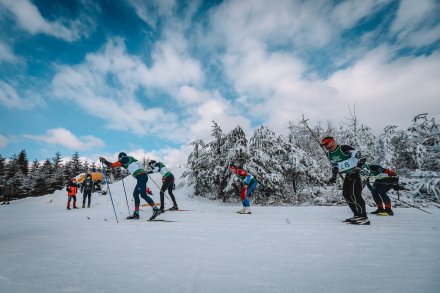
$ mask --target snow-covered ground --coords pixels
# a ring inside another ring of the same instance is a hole
[[[240,215],[235,213],[241,206],[188,197],[189,188],[175,190],[180,208],[191,211],[168,212],[158,217],[176,222],[145,222],[151,214],[151,208],[142,206],[141,221],[124,220],[128,213],[122,183],[110,185],[119,220],[117,224],[109,197],[96,194],[92,197],[93,203],[91,209],[66,210],[66,191],[58,191],[51,195],[14,201],[9,205],[0,206],[0,292],[179,292],[222,292],[302,292],[306,293],[319,292],[357,292],[440,292],[440,210],[433,207],[431,216],[416,209],[397,208],[394,217],[371,216],[372,226],[351,226],[340,221],[350,216],[348,207],[252,207],[253,215]],[[132,210],[131,192],[136,180],[128,176],[125,180],[129,202]],[[153,200],[158,201],[157,186],[148,182],[154,193]]]

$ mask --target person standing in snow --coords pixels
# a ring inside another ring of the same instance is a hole
[[[338,145],[332,136],[327,136],[322,139],[321,144],[327,151],[327,155],[332,164],[332,171],[333,175],[329,182],[335,183],[338,174],[344,174],[345,176],[343,183],[343,196],[352,212],[353,212],[353,217],[349,218],[344,221],[355,225],[369,225],[370,223],[366,211],[366,205],[364,200],[362,197],[362,184],[360,176],[361,168],[365,162],[365,158],[362,157],[360,152],[356,150],[352,147],[347,145]]]
[[[233,173],[237,175],[243,180],[243,184],[244,184],[241,190],[240,195],[242,200],[243,208],[236,212],[238,213],[243,214],[251,214],[250,207],[250,201],[249,197],[250,197],[257,184],[256,178],[252,175],[247,172],[243,169],[238,167],[235,165],[231,164],[228,169]]]
[[[68,193],[67,209],[70,210],[70,203],[73,198],[73,209],[77,209],[76,202],[76,197],[77,191],[80,186],[78,185],[76,180],[75,178],[71,178],[71,179],[66,189],[66,190]]]
[[[394,189],[398,188],[398,183],[399,179],[397,175],[393,170],[385,168],[379,165],[365,163],[362,168],[362,175],[368,176],[366,183],[367,186],[371,192],[378,209],[370,213],[375,214],[381,216],[392,216],[395,214],[391,208],[391,201],[387,193],[390,189]],[[369,179],[370,176],[373,176],[377,178],[371,186]]]
[[[178,210],[178,206],[174,195],[172,191],[173,190],[174,182],[175,179],[173,174],[168,170],[162,162],[156,162],[155,160],[151,160],[148,164],[150,168],[150,169],[147,174],[151,174],[156,172],[160,173],[163,177],[162,182],[162,186],[160,192],[160,204],[161,202],[160,208],[161,212],[164,212],[164,206],[165,208],[164,201],[165,191],[168,190],[168,194],[169,194],[173,203],[173,207],[169,209],[167,209],[171,211]]]
[[[136,178],[137,182],[133,192],[133,196],[135,203],[135,209],[132,216],[127,217],[127,219],[139,219],[140,196],[153,208],[153,213],[149,220],[155,219],[161,212],[159,208],[155,204],[152,198],[147,195],[146,191],[148,179],[148,176],[145,170],[140,165],[139,161],[123,152],[118,154],[118,161],[112,163],[108,162],[105,158],[99,157],[100,161],[108,167],[114,168],[119,167],[123,167],[130,172],[133,177]]]
[[[4,185],[1,183],[0,184],[0,196],[3,196]]]
[[[90,208],[91,200],[91,195],[93,191],[94,185],[91,174],[87,173],[83,182],[81,186],[81,191],[83,194],[83,201],[82,208],[85,208],[86,197],[88,200],[88,206],[86,207]]]
[[[11,195],[15,194],[16,190],[14,183],[11,180],[4,185],[2,189],[2,193],[4,197],[4,203],[3,201],[2,205],[9,205],[11,200]]]

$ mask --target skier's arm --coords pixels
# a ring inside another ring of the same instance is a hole
[[[398,176],[397,173],[396,173],[392,170],[388,169],[384,169],[384,170],[383,172],[389,176],[394,177]]]
[[[160,164],[158,163],[156,163],[152,169],[150,165],[150,170],[146,173],[149,174],[155,173],[160,171]]]
[[[113,163],[110,162],[105,159],[106,158],[100,157],[99,160],[108,167],[113,168],[119,167],[122,166],[122,163],[118,161],[117,161]]]
[[[248,174],[244,180],[243,183],[244,181],[244,187],[247,188],[250,182],[251,178],[250,174]]]

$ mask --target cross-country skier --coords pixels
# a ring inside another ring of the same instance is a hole
[[[149,220],[155,219],[161,212],[159,208],[155,204],[152,198],[146,194],[146,188],[148,180],[148,176],[145,170],[140,165],[139,161],[123,152],[118,154],[118,161],[111,163],[106,160],[106,159],[101,157],[100,160],[102,163],[109,167],[114,168],[122,166],[131,173],[133,177],[137,179],[137,184],[134,189],[133,193],[133,197],[135,202],[135,210],[132,216],[127,217],[127,219],[139,219],[140,196],[153,208],[153,213]]]
[[[173,205],[174,206],[169,209],[170,211],[177,210],[178,210],[178,206],[174,195],[172,191],[173,190],[174,182],[175,179],[173,174],[168,170],[162,162],[158,162],[154,160],[151,160],[148,164],[150,168],[150,169],[147,174],[151,174],[157,172],[158,172],[163,176],[162,185],[160,192],[160,200],[161,204],[160,208],[161,212],[164,212],[164,199],[165,191],[168,190],[168,194],[170,195],[172,202],[173,200]]]
[[[76,202],[76,197],[77,191],[80,186],[77,184],[77,180],[75,178],[71,178],[70,182],[69,182],[67,187],[66,190],[68,193],[67,210],[71,210],[70,205],[71,200],[73,200],[73,209],[77,209]]]
[[[333,175],[329,182],[335,182],[338,174],[344,174],[345,176],[343,183],[343,196],[353,213],[353,217],[345,220],[344,222],[357,225],[369,225],[370,222],[367,216],[365,202],[362,196],[362,184],[360,176],[361,167],[365,162],[365,158],[362,158],[361,153],[350,146],[346,145],[338,145],[332,136],[327,136],[322,139],[321,144],[324,147],[328,150],[327,155],[332,164],[332,171]]]
[[[251,195],[257,184],[256,178],[252,175],[247,172],[243,169],[238,167],[237,166],[233,164],[229,166],[229,170],[233,173],[239,176],[243,181],[244,186],[242,188],[240,194],[242,200],[243,208],[236,212],[238,213],[243,214],[251,214],[250,207],[250,202],[249,198]]]
[[[90,208],[91,200],[91,195],[93,191],[94,185],[91,174],[87,173],[83,182],[81,186],[81,192],[83,192],[83,201],[82,208],[85,208],[86,197],[88,200],[88,206],[86,207]]]
[[[370,213],[382,216],[393,216],[394,214],[391,208],[391,201],[387,193],[390,189],[394,189],[398,188],[398,182],[399,180],[396,173],[393,170],[385,168],[379,165],[365,163],[362,168],[361,174],[367,176],[366,184],[371,192],[377,207],[376,211]],[[373,176],[377,178],[371,186],[369,179],[370,176]]]

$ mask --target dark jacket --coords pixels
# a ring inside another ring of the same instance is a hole
[[[92,178],[88,176],[83,182],[81,188],[81,192],[86,191],[92,191],[93,193],[94,185]]]

